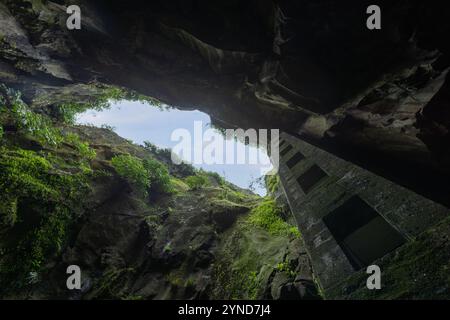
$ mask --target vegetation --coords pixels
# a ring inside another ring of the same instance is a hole
[[[285,272],[286,273],[291,277],[295,277],[296,275],[296,273],[288,262],[285,261],[283,262],[278,263],[276,267],[277,271],[281,272]]]
[[[226,182],[224,178],[217,173],[215,172],[211,172],[201,171],[201,173],[214,180],[221,186],[225,186],[226,184]]]
[[[192,175],[194,176],[190,176],[185,179],[186,184],[188,184],[191,190],[197,190],[203,187],[208,183],[208,179],[205,176],[201,175]]]
[[[42,144],[47,145],[56,146],[60,144],[63,140],[60,130],[54,126],[48,117],[34,112],[20,99],[20,94],[14,92],[11,101],[11,115],[13,118],[14,123],[17,128],[30,135]]]
[[[101,93],[87,101],[83,102],[77,102],[63,103],[57,106],[56,113],[56,117],[58,120],[68,124],[74,124],[77,114],[82,113],[88,110],[94,110],[99,111],[110,108],[110,102],[124,100],[133,101],[138,101],[144,103],[148,103],[155,107],[162,108],[164,107],[162,103],[156,99],[136,93],[137,92],[118,87],[95,84],[90,84],[93,86]]]
[[[0,235],[6,235],[11,229],[14,236],[3,239],[0,243],[0,288],[16,289],[36,281],[45,261],[50,257],[58,254],[66,241],[70,225],[82,207],[81,196],[89,192],[88,179],[91,171],[87,161],[95,155],[92,150],[75,135],[64,136],[61,131],[46,115],[35,113],[20,98],[20,94],[2,85],[0,91],[0,127],[8,127],[9,133],[15,137],[3,142],[0,147]],[[59,146],[60,152],[64,154],[62,142],[69,148],[77,150],[76,156],[69,159],[64,159],[52,149]],[[36,141],[40,144],[29,150],[30,141]]]
[[[169,193],[173,192],[172,180],[171,179],[168,168],[160,162],[152,158],[144,159],[143,164],[149,176],[151,183],[151,191],[158,193]]]
[[[265,182],[269,193],[272,194],[276,191],[279,186],[280,180],[278,175],[268,175],[266,176],[265,177]]]
[[[104,108],[110,99],[122,97],[120,92],[112,91],[93,104],[67,104],[60,106],[56,122],[54,114],[38,113],[21,100],[20,94],[3,86],[0,92],[0,137],[7,136],[0,143],[0,248],[0,291],[4,288],[11,292],[39,281],[47,263],[58,257],[78,224],[78,219],[86,210],[82,201],[90,191],[90,179],[101,176],[108,177],[114,174],[113,170],[104,171],[107,166],[102,165],[103,152],[99,153],[98,161],[93,162],[97,155],[94,149],[75,132],[80,132],[68,124],[73,122],[75,115],[87,108]],[[147,142],[144,147],[152,156],[139,158],[123,152],[129,152],[128,145],[112,149],[117,155],[110,160],[114,171],[142,195],[167,194],[176,190],[183,193],[210,185],[203,193],[214,196],[221,207],[250,207],[261,198],[244,192],[228,183],[219,174],[197,170],[190,164],[175,166],[170,164],[171,151],[167,149],[161,149]],[[267,204],[265,199],[263,204],[254,209],[250,217],[244,220],[245,226],[254,225],[269,230],[272,234],[292,235],[279,216],[275,203]],[[242,260],[243,268],[232,274],[243,284],[231,295],[238,298],[245,291],[245,297],[256,298],[260,288],[259,265],[252,265],[254,251]],[[105,283],[99,283],[100,288],[99,295],[113,296],[113,287],[108,285],[113,281],[119,284],[129,270],[117,270],[105,274]],[[148,206],[148,199],[138,198],[145,207],[142,211],[166,209],[169,215],[172,209],[166,207]],[[187,276],[182,283],[175,278],[168,279],[173,283],[190,288],[195,281]],[[155,222],[155,228],[160,227],[161,222],[159,217]],[[172,250],[169,243],[163,250]]]
[[[81,140],[78,135],[71,133],[70,133],[65,137],[65,142],[68,143],[74,147],[78,152],[81,157],[90,160],[94,159],[96,156],[96,151],[91,148],[90,147],[88,143],[86,142],[81,141]]]
[[[159,148],[155,145],[152,143],[148,141],[144,141],[144,147],[154,155],[163,157],[167,159],[170,159],[171,157],[171,150],[166,148],[166,149]]]
[[[248,222],[252,225],[263,228],[273,235],[280,235],[285,236],[292,235],[296,237],[300,237],[300,233],[296,227],[292,226],[286,222],[281,218],[281,209],[276,205],[275,200],[268,198],[260,203],[257,207],[253,209],[249,217]]]
[[[174,192],[177,193],[183,193],[189,190],[190,188],[183,180],[173,177],[171,177],[171,182],[173,189]]]
[[[60,251],[66,239],[66,232],[69,224],[79,205],[80,195],[85,193],[88,188],[86,184],[86,176],[81,170],[77,173],[71,173],[58,170],[55,164],[36,152],[22,149],[8,149],[2,148],[0,158],[0,187],[2,194],[0,204],[1,230],[7,230],[16,227],[17,244],[1,244],[0,250],[3,257],[0,261],[0,280],[2,284],[10,282],[13,287],[20,287],[26,284],[31,273],[39,273],[43,263],[47,257]]]
[[[126,267],[124,268],[111,268],[105,271],[102,276],[95,285],[95,296],[100,299],[130,299],[137,300],[132,298],[137,296],[123,296],[120,291],[123,289],[127,274],[133,274],[136,270],[131,267]]]
[[[129,155],[120,155],[112,158],[111,162],[116,171],[122,178],[126,179],[129,183],[137,188],[137,190],[147,196],[148,190],[150,187],[150,178],[144,165],[142,160],[136,157]]]
[[[132,186],[136,187],[138,191],[144,195],[148,195],[149,190],[156,193],[171,193],[173,190],[172,182],[167,167],[163,164],[152,158],[147,158],[143,160],[130,155],[120,155],[115,157],[110,161],[119,175],[127,180]]]
[[[72,123],[76,114],[88,108],[104,108],[108,100],[122,98],[124,93],[117,91],[110,91],[92,104],[69,104],[60,106],[56,119],[61,118],[59,122],[54,122],[54,116],[36,112],[23,102],[19,93],[4,86],[0,86],[0,181],[0,236],[0,288],[6,288],[11,292],[39,280],[45,261],[58,255],[61,251],[70,235],[71,226],[83,210],[83,200],[89,191],[89,180],[93,173],[89,162],[96,157],[96,152],[76,134],[69,131],[62,123]],[[140,185],[147,192],[152,181],[152,189],[156,192],[171,192],[171,180],[167,167],[153,159],[142,160],[129,156],[118,156],[113,162],[118,173]],[[2,139],[6,133],[11,139]]]

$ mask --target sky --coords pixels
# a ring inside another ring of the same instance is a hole
[[[180,145],[180,141],[171,136],[175,130],[186,129],[182,132],[189,131],[192,140],[194,136],[194,125],[196,121],[201,121],[202,132],[211,129],[210,125],[211,121],[208,115],[199,111],[183,111],[175,109],[162,110],[147,103],[128,101],[111,102],[111,108],[100,111],[90,110],[77,116],[77,123],[97,126],[106,125],[112,126],[117,134],[138,144],[142,145],[144,141],[149,141],[159,147],[172,149]],[[258,153],[262,164],[217,164],[193,163],[194,167],[218,173],[228,181],[242,188],[248,188],[252,181],[258,178],[271,169],[271,166],[267,166],[269,159],[266,153],[260,149]],[[225,145],[225,138],[215,129],[214,139],[216,143]],[[266,188],[254,183],[255,192],[263,196],[266,194]],[[194,152],[203,152],[197,144],[192,143],[192,159]],[[245,147],[243,144],[233,139],[236,144],[234,148]],[[247,152],[258,150],[254,147],[246,146]],[[197,122],[197,127],[201,124]],[[186,156],[185,160],[189,160]]]

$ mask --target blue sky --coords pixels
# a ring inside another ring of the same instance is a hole
[[[106,124],[114,127],[117,134],[138,144],[143,144],[144,141],[149,141],[161,148],[172,148],[179,142],[175,141],[171,141],[172,132],[177,129],[186,129],[193,135],[194,125],[194,121],[201,121],[205,130],[210,128],[210,118],[207,114],[197,111],[184,111],[172,109],[162,111],[155,107],[146,103],[125,101],[111,103],[111,108],[100,112],[91,110],[79,115],[77,119],[77,123],[99,126]],[[248,188],[251,182],[262,175],[261,165],[237,164],[215,164],[211,165],[201,164],[194,164],[195,167],[210,171],[216,172],[238,186],[244,188]],[[264,187],[255,185],[257,194],[265,195],[266,191]],[[218,139],[225,141],[223,135],[217,135]],[[269,160],[264,152],[263,156],[266,162]],[[263,171],[267,171],[265,167]]]

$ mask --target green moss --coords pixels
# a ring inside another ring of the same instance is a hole
[[[180,179],[172,177],[171,178],[171,184],[173,188],[174,192],[180,193],[184,193],[188,191],[190,187],[184,182]]]
[[[258,279],[258,272],[254,271],[251,271],[247,276],[243,278],[244,280],[244,287],[246,287],[248,298],[251,300],[255,300],[258,298],[258,294],[260,290],[260,283]],[[235,298],[239,299],[239,296]]]
[[[241,191],[239,191],[235,189],[226,182],[221,186],[220,187],[221,191],[222,191],[219,197],[226,200],[237,203],[246,203],[250,204],[256,202],[260,200],[260,197],[256,195],[248,194]]]
[[[277,271],[281,272],[285,272],[286,273],[291,277],[295,277],[296,273],[295,272],[289,263],[285,261],[278,263],[276,267]]]
[[[258,254],[248,247],[247,250],[238,260],[230,254],[222,253],[222,257],[215,263],[213,277],[216,283],[214,289],[218,297],[235,300],[245,299],[248,300],[255,300],[261,297],[262,286],[261,281],[258,276],[259,275],[260,267],[258,263]]]
[[[280,182],[279,176],[277,175],[267,175],[266,177],[265,175],[265,180],[268,192],[271,194],[272,194],[278,189]]]
[[[0,212],[3,228],[14,228],[14,237],[10,239],[8,243],[1,243],[2,258],[0,262],[0,281],[1,287],[19,288],[27,284],[29,275],[40,271],[44,262],[48,257],[59,253],[66,239],[66,232],[80,203],[80,194],[86,194],[87,189],[86,178],[83,173],[64,172],[57,168],[55,163],[34,151],[15,149],[10,150],[3,148],[0,154],[0,188],[2,192],[0,200]]]
[[[12,131],[12,139],[5,140],[0,149],[0,231],[2,237],[0,243],[0,291],[7,289],[12,291],[37,280],[44,264],[51,257],[59,254],[67,239],[71,224],[82,209],[83,203],[80,199],[84,199],[89,190],[88,181],[91,170],[84,157],[92,158],[92,154],[81,141],[64,137],[59,129],[47,116],[33,112],[20,98],[20,94],[0,85],[0,101],[1,105],[0,116],[1,123],[17,129]],[[63,141],[76,149],[76,157],[63,158],[67,151],[61,147]],[[26,150],[30,145],[34,145],[34,150]],[[36,146],[36,141],[41,143]]]
[[[172,286],[179,287],[185,287],[188,281],[188,280],[183,273],[179,270],[175,270],[170,273],[166,275],[166,279]]]
[[[318,296],[323,300],[325,300],[326,299],[325,292],[321,284],[320,283],[319,279],[317,277],[314,273],[312,273],[313,279],[313,281],[315,285],[317,292]]]
[[[244,215],[229,232],[225,234],[221,245],[218,250],[217,259],[214,265],[212,278],[214,283],[212,291],[213,298],[230,299],[263,299],[267,281],[279,263],[283,262],[286,252],[284,251],[290,240],[283,236],[272,236],[265,230],[248,224]]]
[[[269,198],[265,200],[256,207],[252,211],[249,217],[248,222],[252,225],[263,228],[273,235],[292,235],[296,237],[301,236],[297,228],[292,226],[286,222],[281,218],[281,209],[277,206],[275,201]]]
[[[3,149],[0,156],[0,188],[4,195],[22,195],[20,196],[36,199],[50,199],[56,197],[56,191],[52,189],[49,185],[44,182],[47,177],[48,180],[48,173],[52,167],[50,163],[44,158],[38,155],[34,152],[20,149],[12,151]]]
[[[66,239],[66,229],[71,219],[69,208],[57,206],[54,211],[43,218],[38,228],[29,233],[29,235],[20,243],[19,248],[22,254],[22,267],[29,272],[39,272],[43,263],[49,255],[60,252]]]

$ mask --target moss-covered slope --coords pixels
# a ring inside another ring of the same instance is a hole
[[[22,101],[19,93],[2,85],[0,99],[1,141],[0,168],[0,185],[2,190],[0,201],[0,296],[4,298],[145,299],[229,298],[292,298],[315,297],[308,263],[295,227],[289,225],[282,219],[283,213],[273,200],[265,199],[231,185],[216,174],[197,170],[187,164],[172,165],[170,151],[158,149],[150,143],[138,146],[118,136],[112,130],[72,124],[73,115],[86,107],[79,104],[64,104],[63,114],[57,107],[51,114],[30,107]],[[70,265],[79,265],[82,271],[82,290],[69,291],[66,286],[66,268]],[[101,96],[95,106],[103,105],[106,99]]]

